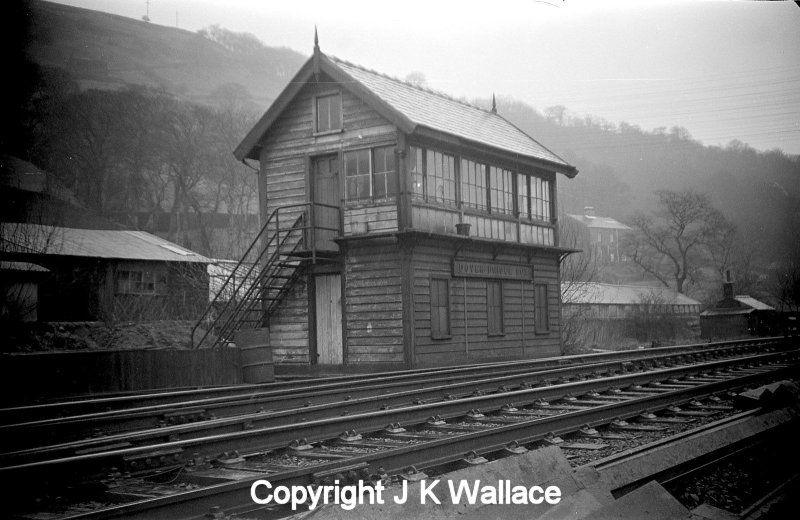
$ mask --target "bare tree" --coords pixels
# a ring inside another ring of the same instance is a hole
[[[564,353],[577,353],[583,344],[590,321],[590,305],[570,305],[569,302],[578,302],[587,301],[592,286],[586,283],[596,281],[600,269],[593,249],[583,236],[577,222],[565,216],[559,219],[560,224],[559,233],[559,242],[562,247],[581,250],[566,257],[561,264],[561,298],[563,303],[567,304],[562,315],[561,326],[561,337]]]
[[[800,247],[797,247],[795,253],[779,268],[774,277],[773,290],[780,303],[779,311],[800,312]]]
[[[655,277],[668,288],[672,282],[678,292],[685,293],[687,281],[692,281],[700,268],[710,265],[710,245],[719,239],[721,232],[723,236],[732,228],[721,212],[713,207],[708,195],[689,190],[683,191],[662,190],[655,192],[659,206],[650,214],[638,213],[630,219],[635,231],[627,237],[625,248],[629,257],[645,271]]]

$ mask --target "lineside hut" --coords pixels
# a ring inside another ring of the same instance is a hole
[[[37,318],[42,321],[111,321],[118,322],[181,319],[195,319],[208,300],[208,275],[205,268],[212,260],[149,233],[130,230],[81,229],[35,224],[2,222],[0,226],[0,259],[16,263],[33,262],[46,272],[39,277]]]
[[[735,295],[735,285],[730,275],[728,270],[723,285],[723,299],[718,301],[714,306],[707,309],[700,314],[701,336],[706,339],[736,338],[751,335],[767,336],[774,334],[780,334],[782,328],[779,317],[774,308],[748,295]]]
[[[262,222],[276,222],[263,243],[274,248],[286,226],[305,225],[306,237],[293,254],[307,258],[293,275],[277,270],[292,281],[264,309],[275,360],[283,365],[323,365],[367,369],[448,365],[479,361],[532,358],[560,354],[560,319],[559,262],[570,250],[559,247],[556,199],[556,173],[574,177],[578,170],[500,116],[494,108],[486,110],[323,54],[316,43],[312,56],[234,152],[241,161],[258,160]],[[270,272],[270,264],[264,263],[262,272]]]

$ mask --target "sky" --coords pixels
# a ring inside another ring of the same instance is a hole
[[[800,7],[791,1],[617,0],[405,0],[401,3],[357,0],[149,0],[150,22],[194,31],[215,23],[231,31],[252,33],[269,46],[288,47],[310,56],[315,25],[318,29],[322,52],[402,79],[414,72],[422,73],[430,87],[456,97],[489,99],[493,94],[525,101],[541,112],[548,106],[564,105],[572,116],[594,116],[618,124],[621,120],[645,129],[685,127],[694,139],[708,145],[725,145],[736,139],[760,150],[780,149],[789,154],[800,154]],[[58,0],[62,3],[140,19],[148,10],[148,0]]]

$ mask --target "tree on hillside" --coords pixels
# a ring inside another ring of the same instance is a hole
[[[572,303],[588,300],[592,292],[591,287],[586,282],[597,282],[599,266],[591,245],[587,243],[582,235],[577,222],[563,214],[559,219],[561,223],[559,231],[559,242],[562,247],[581,250],[567,256],[561,261],[561,296],[562,302]],[[578,353],[585,347],[590,329],[591,308],[587,305],[570,305],[566,308],[562,308],[561,337],[563,348],[566,354]]]
[[[795,245],[793,254],[781,265],[773,276],[773,291],[779,301],[779,310],[783,311],[796,312],[800,311],[800,246]]]
[[[659,206],[650,214],[638,213],[633,216],[631,223],[635,231],[626,240],[626,251],[629,257],[645,271],[654,276],[666,286],[672,283],[678,292],[685,293],[686,282],[694,279],[700,268],[710,266],[710,251],[712,247],[719,249],[721,240],[725,240],[731,226],[720,211],[714,208],[708,195],[689,190],[681,191],[660,190],[655,193]]]
[[[250,55],[264,50],[265,46],[255,35],[245,32],[235,32],[215,24],[198,30],[198,34],[211,41],[218,43],[232,52],[244,55]]]

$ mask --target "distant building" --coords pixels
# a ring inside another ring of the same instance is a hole
[[[34,322],[38,320],[38,312],[39,304],[38,300],[39,286],[43,278],[50,271],[40,266],[26,262],[16,262],[0,261],[0,294],[3,298],[0,302],[0,320],[8,319],[29,322]]]
[[[79,229],[35,224],[3,222],[0,226],[0,259],[17,269],[12,279],[20,283],[30,283],[31,277],[37,276],[38,319],[44,321],[88,321],[92,320],[129,321],[196,318],[207,302],[208,287],[207,258],[153,235],[141,231]],[[33,267],[19,271],[24,262]]]
[[[590,247],[594,253],[599,263],[604,264],[612,264],[624,262],[626,259],[620,245],[621,239],[631,228],[612,218],[595,216],[594,207],[586,206],[583,215],[567,214],[569,218],[578,223],[582,240],[580,246]]]
[[[715,306],[704,311],[700,316],[701,336],[707,339],[740,337],[748,335],[768,335],[779,332],[778,315],[774,308],[747,295],[735,295],[734,284],[730,276],[730,272],[726,272],[726,280],[723,284],[723,299],[717,302]]]
[[[607,284],[588,282],[564,282],[562,286],[562,293],[566,293],[563,305],[565,313],[569,312],[576,306],[587,309],[595,317],[611,319],[619,319],[629,317],[634,313],[645,310],[661,314],[699,314],[701,303],[670,288],[664,287]]]
[[[701,303],[666,287],[618,285],[588,282],[563,282],[562,287],[562,305],[565,327],[579,328],[580,341],[585,344],[606,345],[627,339],[640,341],[665,340],[690,337],[695,334]]]

